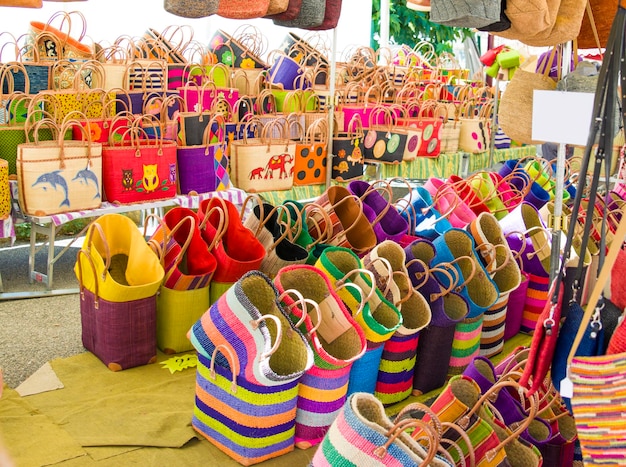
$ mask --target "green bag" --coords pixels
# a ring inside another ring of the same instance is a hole
[[[13,108],[18,109],[26,106],[28,118],[20,118],[19,113],[10,111],[8,112],[6,122],[0,124],[0,158],[8,161],[9,169],[9,174],[17,174],[16,167],[17,151],[18,145],[27,142],[26,133],[26,126],[40,120],[44,113],[40,108],[33,112],[31,108],[30,101],[33,96],[24,94],[11,100],[10,110]],[[37,130],[37,135],[31,135],[31,139],[38,139],[39,141],[50,140],[54,137],[52,130],[43,126]],[[64,139],[71,139],[71,130],[65,134]]]

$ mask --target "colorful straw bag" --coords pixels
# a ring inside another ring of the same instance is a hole
[[[177,177],[176,170],[176,141],[163,140],[163,132],[156,139],[150,139],[145,131],[140,128],[142,120],[158,123],[154,117],[145,116],[132,123],[130,127],[121,127],[112,132],[109,139],[109,145],[103,148],[103,186],[107,202],[126,204],[175,198]],[[116,141],[116,135],[122,135],[121,141]],[[125,139],[126,135],[130,135],[130,139]]]
[[[90,225],[84,245],[78,253],[74,270],[79,282],[81,293],[80,305],[81,311],[82,341],[85,348],[93,353],[112,371],[116,371],[155,362],[157,354],[156,339],[156,296],[164,276],[164,271],[158,258],[152,251],[131,219],[120,214],[104,214]]]
[[[457,446],[468,464],[474,461],[476,466],[505,466],[517,461],[529,466],[540,467],[542,463],[541,455],[537,448],[519,439],[537,413],[537,402],[531,403],[530,415],[512,431],[496,417],[486,402],[494,397],[502,390],[517,389],[521,391],[521,387],[513,381],[504,381],[496,383],[485,393],[481,395],[481,389],[473,379],[463,375],[453,376],[430,408],[437,416],[441,422],[458,423],[469,437],[471,446],[460,440],[456,447],[450,446],[446,449],[458,464],[461,460]],[[456,433],[449,435],[449,428],[444,430],[443,437],[457,438]]]
[[[306,263],[309,255],[307,250],[294,242],[291,230],[291,222],[290,213],[285,206],[281,205],[275,207],[261,201],[253,207],[252,212],[245,220],[244,226],[251,230],[265,248],[266,254],[258,268],[273,279],[280,269],[287,266]],[[279,213],[283,213],[287,221],[286,225],[282,223]],[[246,201],[242,209],[242,214],[246,206]],[[295,222],[301,222],[300,218]]]
[[[435,455],[439,439],[433,428],[419,419],[408,423],[404,420],[393,423],[386,414],[383,406],[374,396],[364,393],[357,393],[350,396],[341,410],[314,456],[311,463],[311,467],[346,467],[350,465],[363,465],[426,466],[443,467],[451,464]],[[410,430],[420,427],[429,434],[425,438],[429,441],[428,451],[410,435]]]
[[[157,298],[157,345],[164,353],[171,354],[187,351],[192,349],[186,335],[189,329],[209,307],[209,287],[217,263],[211,252],[213,245],[205,244],[198,227],[199,221],[195,212],[187,208],[175,207],[166,213],[157,229],[152,236],[149,242],[163,260],[165,274],[160,292]]]
[[[431,310],[430,305],[424,296],[413,288],[410,283],[401,289],[401,294],[405,295],[399,308],[402,316],[402,324],[384,345],[380,361],[374,395],[385,405],[393,404],[402,401],[411,395],[413,388],[413,380],[419,334],[431,321]]]
[[[384,185],[378,188],[378,182],[371,185],[368,182],[356,180],[349,183],[348,188],[354,195],[360,198],[363,204],[363,210],[373,226],[377,239],[379,243],[388,240],[398,241],[408,231],[408,223],[383,195],[378,192],[382,189],[383,193],[387,193],[390,201],[392,197],[390,186],[385,187]]]
[[[332,179],[338,181],[345,181],[363,178],[364,164],[364,160],[363,153],[364,149],[363,136],[363,129],[360,117],[354,116],[347,124],[347,131],[341,132],[337,127],[333,135],[332,177]]]
[[[336,248],[328,248],[323,251],[316,264],[328,277],[331,283],[364,333],[367,344],[367,348],[363,356],[352,364],[347,393],[360,392],[374,393],[379,366],[384,344],[393,334],[402,323],[402,316],[396,307],[388,300],[377,286],[376,274],[363,269],[361,261],[355,254],[348,250]],[[391,271],[387,277],[389,281],[393,281]]]
[[[290,189],[293,185],[294,174],[293,169],[296,146],[296,142],[287,138],[287,131],[286,126],[280,120],[276,120],[264,126],[259,137],[248,138],[246,132],[243,139],[231,141],[230,146],[231,180],[236,187],[252,193],[267,191],[284,190]]]
[[[480,349],[480,355],[487,356],[492,356],[502,351],[509,294],[518,288],[521,282],[521,271],[504,237],[500,226],[496,218],[491,213],[481,213],[468,227],[487,271],[492,277],[499,291],[499,296],[495,303],[485,312],[481,334]]]
[[[376,235],[363,210],[363,204],[358,197],[351,194],[348,189],[340,185],[335,185],[330,187],[314,202],[307,205],[307,211],[316,222],[322,233],[328,228],[331,232],[325,243],[336,246],[346,247],[357,253],[365,253],[374,247],[377,243]],[[322,215],[320,210],[325,211],[328,216]],[[318,233],[312,232],[313,237],[317,238]],[[327,225],[328,219],[332,223],[332,227]]]
[[[318,309],[307,315],[306,307],[299,306],[290,295],[285,295],[283,301],[290,309],[293,321],[297,321],[302,331],[307,333],[315,358],[315,365],[302,377],[298,398],[298,408],[296,416],[296,446],[305,449],[320,443],[345,402],[351,366],[356,361],[363,356],[366,349],[366,340],[362,330],[350,315],[349,311],[335,292],[327,276],[318,268],[306,265],[299,265],[281,269],[275,280],[277,289],[283,292],[290,289],[295,289],[307,300],[319,305]]]
[[[326,117],[316,120],[309,125],[306,131],[305,137],[302,142],[296,144],[294,165],[293,169],[294,175],[293,183],[297,186],[313,185],[317,185],[326,183],[327,169],[328,162],[327,153],[328,126]]]
[[[451,356],[455,325],[467,316],[469,309],[467,300],[461,295],[453,291],[459,278],[454,278],[446,268],[441,268],[434,263],[431,267],[436,251],[434,245],[426,239],[419,239],[405,247],[407,261],[406,265],[411,282],[418,292],[424,296],[429,302],[431,311],[431,319],[429,325],[421,331],[416,350],[416,358],[413,377],[413,394],[418,395],[440,387],[445,383],[449,361]],[[449,276],[450,287],[443,288],[433,273],[437,271]]]
[[[528,274],[529,280],[521,327],[522,332],[530,333],[534,331],[537,320],[543,309],[547,299],[550,283],[549,279],[550,263],[550,236],[546,231],[545,226],[536,208],[527,202],[523,202],[509,214],[500,220],[500,225],[511,250],[519,253],[522,248],[524,252],[521,256],[521,269]],[[520,232],[522,236],[514,235],[509,235],[514,232]]]
[[[251,465],[293,451],[299,382],[302,376],[313,365],[313,354],[305,338],[292,324],[287,313],[280,304],[278,293],[267,276],[254,271],[243,276],[194,324],[190,332],[190,338],[198,353],[195,406],[192,421],[193,428],[223,452],[243,465]]]
[[[208,245],[215,244],[212,251],[217,263],[210,287],[210,302],[215,303],[219,298],[226,291],[247,272],[258,270],[262,261],[266,254],[265,248],[253,232],[244,226],[241,220],[239,211],[233,203],[218,197],[213,197],[200,202],[198,214],[202,236]],[[245,249],[240,247],[246,245]]]
[[[228,186],[228,159],[225,155],[226,147],[226,136],[224,120],[222,116],[218,114],[212,117],[204,131],[202,143],[196,146],[177,146],[176,165],[178,179],[179,193],[183,194],[198,193],[208,193],[216,190],[226,177],[226,186]]]

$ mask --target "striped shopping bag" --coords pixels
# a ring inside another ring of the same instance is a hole
[[[278,292],[268,277],[256,270],[246,274],[229,289],[192,327],[189,336],[198,353],[196,395],[192,421],[193,428],[223,452],[244,465],[251,465],[286,453],[294,449],[295,424],[299,383],[302,376],[313,365],[313,354],[305,338],[292,324],[286,312],[278,302]]]

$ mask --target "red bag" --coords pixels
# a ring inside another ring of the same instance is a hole
[[[530,396],[540,389],[545,378],[551,366],[556,346],[561,315],[564,286],[559,287],[559,294],[557,302],[553,304],[551,298],[554,294],[556,281],[554,281],[548,295],[549,298],[541,314],[538,319],[532,339],[527,363],[519,382],[523,386],[529,388],[528,396]]]
[[[150,139],[142,127],[142,120],[146,120],[157,125],[161,122],[155,118],[147,115],[142,118],[136,120],[128,127],[116,128],[109,138],[109,146],[103,147],[103,189],[107,201],[114,203],[128,204],[172,198],[176,196],[176,183],[177,179],[176,166],[176,142],[163,139],[163,130],[158,138]],[[117,141],[115,134],[122,134],[121,140]]]

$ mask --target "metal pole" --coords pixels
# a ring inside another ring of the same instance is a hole
[[[498,127],[497,119],[499,104],[499,83],[500,81],[498,77],[495,78],[494,87],[495,91],[494,98],[493,114],[491,128],[489,148],[489,160],[488,167],[493,167],[494,163],[495,138]]]
[[[390,0],[381,0],[380,5],[380,47],[385,48],[389,46],[389,40],[390,18]]]
[[[330,67],[330,85],[329,90],[330,94],[328,104],[328,128],[327,163],[326,188],[330,187],[332,180],[333,145],[334,123],[335,100],[336,78],[336,65],[337,43],[337,31],[334,27],[332,41]]]
[[[562,143],[558,146],[557,157],[556,182],[554,202],[553,225],[549,226],[552,230],[551,260],[550,279],[554,280],[560,265],[560,250],[562,223],[564,179],[565,173],[566,145]],[[564,77],[569,73],[572,50],[572,43],[568,42],[562,46],[561,64],[562,76]]]

